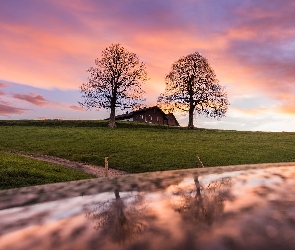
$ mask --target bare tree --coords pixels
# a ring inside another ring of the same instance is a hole
[[[198,226],[199,227],[203,224],[212,225],[214,221],[221,217],[224,211],[225,201],[226,201],[232,198],[231,189],[234,183],[230,177],[224,177],[211,182],[206,186],[202,186],[199,181],[197,174],[194,178],[195,187],[185,187],[187,188],[179,187],[173,194],[180,199],[179,200],[174,207],[174,210],[182,214],[183,218],[186,223],[189,221]]]
[[[195,52],[179,59],[173,64],[170,72],[165,79],[166,85],[165,92],[160,95],[158,99],[158,105],[163,109],[169,112],[174,112],[189,113],[189,117],[188,128],[194,128],[193,119],[195,113],[209,117],[216,118],[220,118],[224,116],[227,110],[229,104],[225,88],[220,85],[213,70],[207,60],[197,52]]]
[[[149,223],[151,223],[155,218],[153,211],[149,208],[147,203],[145,202],[144,197],[140,194],[131,194],[126,196],[122,198],[120,196],[119,189],[115,189],[114,193],[115,195],[115,199],[111,199],[104,202],[99,202],[91,204],[93,208],[90,212],[86,214],[86,217],[95,221],[95,229],[99,231],[103,237],[107,236],[114,242],[121,244],[129,240],[134,239],[145,231],[148,227]]]
[[[118,108],[124,109],[129,108],[134,109],[140,107],[145,99],[143,98],[144,92],[141,87],[141,86],[147,79],[146,67],[144,63],[139,61],[139,59],[137,55],[128,51],[119,44],[113,44],[102,51],[101,59],[96,59],[95,61],[96,67],[92,67],[87,70],[90,74],[88,78],[88,82],[82,84],[80,88],[84,102],[79,102],[81,106],[87,109],[95,108],[98,109],[110,109],[109,127],[115,127],[115,110]]]

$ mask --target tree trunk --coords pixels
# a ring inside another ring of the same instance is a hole
[[[190,108],[189,111],[189,117],[188,128],[190,129],[194,129],[193,118],[194,108]]]
[[[115,128],[116,127],[115,120],[115,113],[117,97],[117,89],[116,84],[112,91],[112,95],[110,105],[111,112],[110,113],[109,124],[107,125],[111,128]]]
[[[200,197],[201,195],[201,188],[198,178],[198,176],[195,176],[194,180],[196,188],[196,192],[197,190],[196,196]]]
[[[194,105],[193,97],[194,93],[193,88],[193,78],[189,81],[188,85],[189,89],[188,91],[189,95],[189,106],[190,104],[189,111],[189,119],[188,128],[190,129],[194,129],[193,119],[194,111],[195,106]]]
[[[110,115],[109,122],[108,126],[111,128],[112,128],[116,127],[115,120],[115,105],[113,106],[112,104]]]

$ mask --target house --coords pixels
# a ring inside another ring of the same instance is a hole
[[[172,113],[166,114],[158,107],[156,106],[152,106],[154,107],[150,107],[141,109],[128,113],[121,115],[116,116],[115,120],[130,121],[141,122],[145,122],[163,125],[175,126],[179,126],[179,124],[177,120],[173,114]]]

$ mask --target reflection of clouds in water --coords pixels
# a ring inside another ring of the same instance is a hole
[[[80,215],[81,214],[89,212],[88,207],[89,202],[104,201],[109,199],[114,193],[107,192],[96,195],[80,196],[62,199],[62,203],[60,200],[48,202],[40,203],[33,205],[31,205],[28,210],[28,206],[11,208],[7,210],[0,210],[0,217],[5,217],[6,224],[13,224],[14,220],[21,221],[25,220],[29,218],[27,225],[34,225],[40,223],[42,220],[42,223],[50,223]],[[38,217],[43,218],[38,220],[32,219]],[[123,193],[123,197],[127,195],[127,193]]]
[[[230,201],[226,203],[225,211],[230,212],[234,212],[252,209],[255,207],[260,206],[260,207],[267,206],[269,201],[277,200],[283,198],[278,195],[279,191],[281,192],[285,192],[287,182],[286,180],[291,177],[294,170],[291,168],[287,168],[281,167],[279,168],[258,169],[249,171],[241,171],[240,175],[235,178],[235,184],[232,193],[236,198],[234,201]],[[284,199],[288,198],[285,194]]]
[[[280,174],[285,172],[291,172],[289,167],[276,167],[272,168],[255,169],[236,171],[226,172],[219,174],[209,174],[202,176],[199,177],[199,179],[203,184],[207,184],[213,181],[224,177],[228,177],[233,178],[235,179],[235,183],[245,185],[243,184],[247,183],[247,186],[254,186],[264,184],[270,184],[275,182],[279,182],[284,176]]]

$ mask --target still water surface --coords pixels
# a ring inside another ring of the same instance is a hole
[[[127,176],[110,179],[81,181],[75,182],[11,190],[7,191],[1,191],[0,230],[0,249],[163,249],[295,249],[295,166],[282,166],[280,167],[258,168],[239,170],[238,167],[229,171],[200,170],[196,169],[181,171],[174,171]]]

